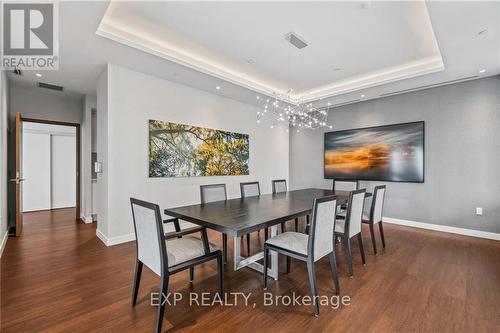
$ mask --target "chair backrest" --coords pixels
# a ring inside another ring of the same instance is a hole
[[[278,193],[287,192],[287,186],[285,178],[280,180],[272,180],[272,189],[273,193]]]
[[[383,206],[385,197],[386,187],[385,185],[379,185],[374,188],[374,193],[370,215],[373,222],[373,223],[377,223],[381,221],[382,221],[383,213]]]
[[[360,189],[355,191],[350,192],[345,225],[345,232],[348,232],[349,237],[356,235],[361,232],[362,217],[365,198],[366,189]]]
[[[254,196],[260,196],[260,186],[258,181],[254,182],[248,182],[240,183],[240,188],[241,196],[242,198]]]
[[[130,197],[136,241],[137,259],[157,274],[161,275],[164,268],[168,267],[168,260],[163,231],[162,220],[159,206],[155,204],[132,198]]]
[[[224,184],[211,184],[209,185],[201,185],[200,188],[200,192],[201,202],[202,204],[207,203],[218,201],[223,201],[227,200],[227,196],[226,185]]]
[[[316,261],[327,255],[333,251],[334,241],[334,232],[336,217],[337,201],[335,196],[326,196],[328,197],[318,198],[314,200],[312,216],[312,220],[310,228],[308,244],[308,253],[313,255],[313,260]]]
[[[333,191],[351,191],[358,190],[359,188],[359,182],[355,180],[333,180]]]

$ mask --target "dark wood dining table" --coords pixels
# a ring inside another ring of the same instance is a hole
[[[233,236],[234,240],[233,257],[235,271],[246,266],[262,272],[264,267],[258,262],[263,258],[263,251],[248,257],[241,256],[239,236],[266,228],[271,228],[271,237],[277,235],[277,226],[281,223],[311,214],[314,199],[336,194],[338,206],[348,201],[349,191],[336,191],[312,188],[272,194],[263,194],[259,196],[240,198],[201,204],[165,209],[165,214]],[[271,253],[271,267],[268,272],[269,276],[278,279],[277,261],[277,253]],[[366,193],[365,198],[370,197],[371,193]]]

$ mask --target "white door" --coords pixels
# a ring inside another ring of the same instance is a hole
[[[50,155],[50,134],[46,133],[37,133],[23,132],[22,149],[23,154],[22,163],[23,177],[24,179],[22,201],[23,212],[51,209],[51,204],[50,195],[51,189],[50,170],[51,166]]]
[[[52,135],[51,149],[52,153],[52,173],[51,171],[52,191],[51,196],[53,209],[59,208],[72,207],[76,207],[76,137],[67,135]]]

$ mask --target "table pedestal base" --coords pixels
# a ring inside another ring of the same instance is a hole
[[[240,237],[233,237],[234,241],[234,256],[233,254],[234,262],[234,271],[238,270],[244,267],[249,267],[263,274],[264,266],[257,261],[263,259],[264,255],[263,251],[248,257],[242,257],[241,252]],[[271,266],[268,270],[268,275],[276,280],[278,279],[278,254],[274,251],[270,251],[270,256],[271,258],[270,262]],[[277,226],[275,225],[270,227],[271,231],[271,237],[276,236],[277,234]]]

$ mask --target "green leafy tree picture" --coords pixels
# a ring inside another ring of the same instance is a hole
[[[249,135],[236,133],[154,120],[149,120],[149,177],[178,177],[203,176],[249,175]]]

